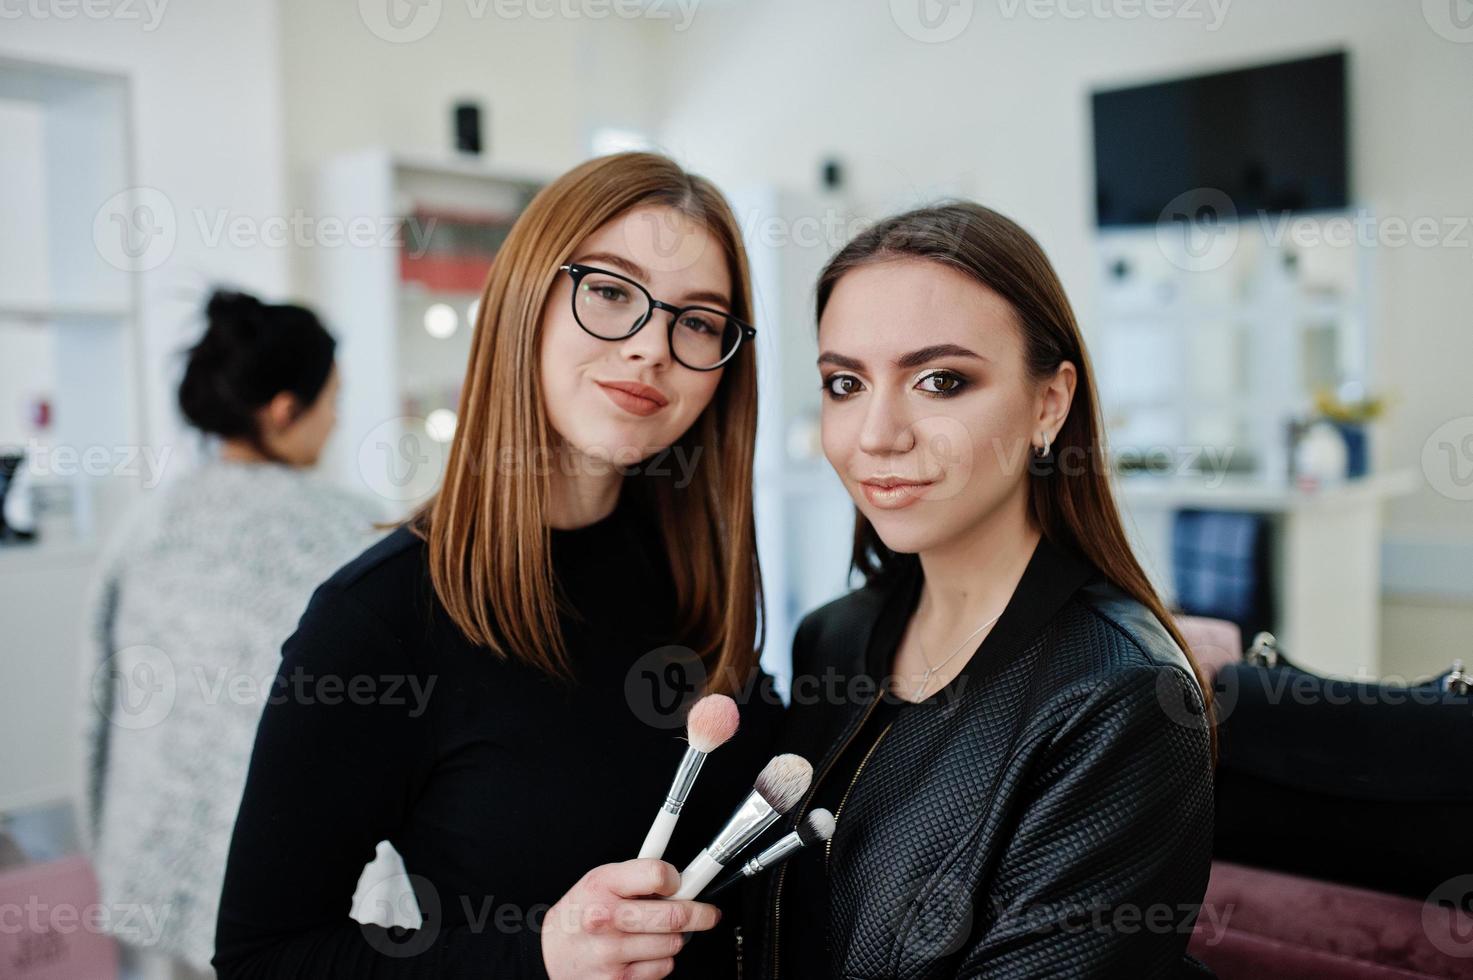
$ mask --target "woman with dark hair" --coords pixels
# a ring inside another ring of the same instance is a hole
[[[588,161],[545,186],[513,225],[486,278],[443,483],[427,507],[320,586],[284,650],[281,681],[300,675],[359,694],[338,704],[295,690],[265,709],[229,856],[214,962],[222,977],[535,977],[642,980],[670,975],[717,978],[735,970],[735,936],[711,903],[667,900],[679,887],[674,864],[636,856],[682,754],[683,710],[697,694],[724,693],[745,704],[738,733],[709,758],[665,855],[678,864],[693,858],[749,789],[767,760],[779,710],[759,669],[761,592],[751,502],[757,378],[747,263],[735,215],[713,185],[658,154],[628,153]],[[360,871],[384,838],[402,855],[419,912],[417,928],[352,922],[347,907]]]
[[[865,587],[806,616],[795,637],[792,701],[783,747],[815,760],[815,782],[785,823],[794,826],[816,805],[836,814],[838,828],[822,854],[785,865],[765,883],[748,976],[916,978],[1167,977],[1197,966],[1183,954],[1208,878],[1212,832],[1212,740],[1208,689],[1187,647],[1129,548],[1113,499],[1088,356],[1060,281],[1037,243],[1014,222],[982,206],[962,203],[914,211],[883,221],[843,248],[821,274],[817,291],[824,452],[857,505],[853,563]]]
[[[219,438],[221,458],[244,461],[272,461],[295,467],[313,466],[333,428],[339,382],[334,357],[336,342],[312,311],[296,305],[265,305],[251,295],[219,290],[210,299],[205,313],[210,327],[190,351],[178,393],[178,404],[186,420],[201,432]]]
[[[204,336],[188,351],[177,400],[187,422],[218,443],[218,454],[168,482],[133,509],[104,556],[89,604],[85,756],[81,833],[90,846],[106,907],[150,909],[154,917],[116,917],[111,924],[129,952],[181,977],[208,975],[226,853],[253,739],[285,639],[316,583],[372,540],[381,513],[367,501],[319,482],[307,473],[334,426],[334,341],[312,312],[298,306],[265,304],[250,295],[219,290],[208,301]]]

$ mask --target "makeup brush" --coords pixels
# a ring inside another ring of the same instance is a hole
[[[819,808],[810,812],[795,830],[785,835],[741,866],[737,872],[730,875],[703,895],[703,899],[708,899],[726,891],[748,878],[755,876],[778,865],[802,849],[829,840],[833,835],[836,825],[834,816],[827,809]]]
[[[807,790],[812,780],[812,765],[798,755],[784,754],[772,759],[757,777],[754,788],[709,845],[690,862],[681,874],[681,887],[673,897],[681,900],[694,898],[745,848],[798,802]]]
[[[691,708],[687,717],[687,737],[689,745],[679,766],[669,792],[648,833],[638,854],[639,858],[662,858],[682,810],[707,755],[726,742],[735,734],[739,723],[739,713],[736,703],[727,695],[713,694],[699,699]]]

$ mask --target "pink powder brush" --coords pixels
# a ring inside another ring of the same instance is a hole
[[[739,725],[739,713],[736,703],[726,695],[714,694],[703,697],[692,706],[687,716],[687,737],[689,746],[678,768],[670,790],[653,823],[639,852],[639,858],[662,858],[684,806],[708,754],[732,738]]]

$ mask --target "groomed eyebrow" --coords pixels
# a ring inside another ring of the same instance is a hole
[[[935,360],[948,357],[961,357],[986,361],[991,359],[959,345],[948,343],[928,346],[907,353],[895,359],[894,366],[903,369],[917,367]],[[823,351],[816,362],[820,365],[830,364],[851,370],[862,371],[865,367],[862,361],[831,351]]]
[[[576,264],[599,264],[612,266],[619,271],[635,279],[644,281],[649,279],[648,272],[640,265],[618,254],[605,252],[593,252],[574,260]]]
[[[573,260],[577,264],[610,266],[643,284],[650,279],[648,271],[638,264],[616,253],[594,252]],[[679,305],[712,305],[721,307],[725,310],[730,308],[730,298],[724,294],[712,291],[699,290],[686,293]]]

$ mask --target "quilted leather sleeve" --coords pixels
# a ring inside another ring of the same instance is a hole
[[[1185,948],[1205,890],[1210,862],[1213,806],[1209,742],[1196,683],[1177,666],[1139,666],[1121,671],[1087,695],[1050,740],[1022,797],[1016,831],[1011,835],[992,881],[983,886],[973,939],[960,958],[957,976],[996,978],[1048,977],[1155,978],[1181,975]]]

